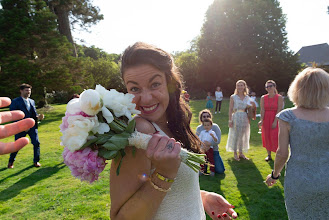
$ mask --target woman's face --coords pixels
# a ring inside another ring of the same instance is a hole
[[[206,112],[202,114],[201,117],[201,121],[202,123],[205,118],[210,118],[211,120],[211,115],[208,113]]]
[[[265,89],[268,90],[266,91],[270,93],[275,91],[275,85],[272,83],[268,83],[265,85]]]
[[[244,93],[245,88],[245,84],[242,82],[240,82],[236,84],[236,88],[239,93]]]
[[[217,87],[216,90],[219,91],[220,91],[220,87]]]
[[[150,65],[143,65],[145,64],[129,68],[125,70],[123,78],[127,89],[128,93],[135,95],[133,101],[136,105],[136,109],[141,111],[141,116],[146,119],[153,122],[167,122],[166,115],[166,110],[168,106],[169,102],[169,93],[167,87],[167,83],[166,78],[164,73]]]

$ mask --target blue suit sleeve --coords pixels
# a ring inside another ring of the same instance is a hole
[[[18,109],[17,105],[17,101],[15,100],[14,99],[11,103],[9,109],[10,107],[10,111],[17,110],[21,110],[19,109]]]

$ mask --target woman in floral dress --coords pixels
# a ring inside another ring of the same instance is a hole
[[[236,88],[234,94],[230,96],[229,119],[229,131],[226,149],[229,152],[234,152],[234,159],[238,161],[242,158],[243,159],[249,159],[242,153],[248,151],[249,147],[250,131],[250,126],[248,117],[246,111],[247,107],[251,106],[250,99],[248,95],[248,90],[246,82],[243,80],[238,80],[236,83]],[[237,151],[239,151],[239,156],[237,152]]]

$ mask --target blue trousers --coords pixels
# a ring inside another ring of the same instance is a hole
[[[219,153],[219,151],[215,151],[213,152],[214,156],[215,168],[215,172],[220,174],[224,173],[225,169],[222,159]]]
[[[32,143],[34,147],[33,149],[34,151],[34,160],[33,158],[34,163],[39,162],[40,158],[40,144],[38,136],[38,130],[34,128],[32,128],[27,132],[22,132],[15,135],[15,141],[20,138],[23,137],[24,137],[28,134],[30,137]],[[18,152],[15,152],[10,154],[9,163],[13,163],[15,160],[16,156]]]

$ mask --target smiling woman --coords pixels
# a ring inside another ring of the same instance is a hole
[[[153,134],[146,150],[135,149],[135,156],[131,153],[133,149],[126,146],[125,150],[127,155],[123,158],[119,177],[115,172],[120,163],[112,161],[110,178],[111,210],[111,219],[188,219],[196,220],[205,219],[204,209],[214,219],[218,219],[217,215],[224,216],[223,220],[237,217],[232,206],[220,195],[200,190],[198,174],[183,163],[179,155],[182,147],[191,151],[199,152],[201,143],[197,136],[190,130],[190,112],[189,108],[181,97],[182,86],[181,77],[170,54],[154,46],[139,42],[127,48],[123,54],[121,70],[123,79],[129,93],[135,96],[133,100],[137,108],[141,113],[135,117],[137,130],[142,133]]]

